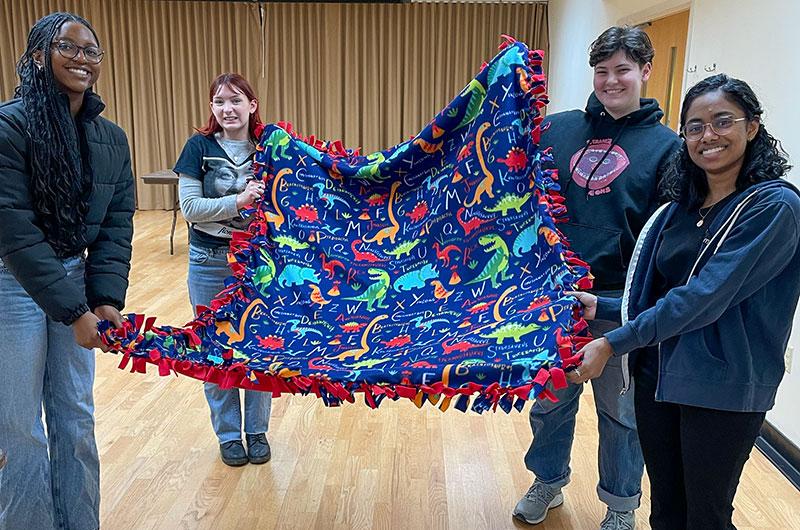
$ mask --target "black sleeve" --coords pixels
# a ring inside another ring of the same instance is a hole
[[[200,179],[202,175],[203,145],[205,138],[199,134],[195,134],[187,141],[173,169],[176,174],[184,174],[195,178]]]
[[[86,296],[91,310],[101,305],[111,305],[122,311],[125,303],[132,248],[131,244],[133,233],[133,216],[135,208],[134,189],[134,180],[131,168],[130,150],[124,133],[120,131],[121,153],[120,170],[115,186],[115,191],[99,229],[97,237],[88,247],[85,278],[86,284]]]
[[[54,320],[70,324],[88,310],[86,297],[76,284],[68,279],[66,271],[37,223],[31,200],[29,186],[30,176],[25,133],[22,125],[12,118],[0,115],[0,259],[34,301]]]
[[[659,162],[657,170],[657,195],[658,197],[657,204],[660,205],[673,200],[672,194],[676,190],[670,190],[669,187],[675,183],[669,181],[667,174],[669,170],[674,158],[678,156],[678,152],[681,148],[683,144],[683,140],[678,136],[673,136],[670,146],[665,152]]]

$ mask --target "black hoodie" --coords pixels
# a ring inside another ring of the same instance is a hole
[[[541,144],[542,148],[552,147],[563,195],[566,199],[569,221],[559,226],[575,250],[591,267],[596,291],[619,291],[624,287],[626,270],[639,232],[659,203],[658,185],[667,160],[682,143],[675,132],[660,123],[663,113],[654,99],[640,99],[641,108],[617,120],[608,114],[593,92],[589,98],[585,111],[575,110],[557,113],[545,119]]]

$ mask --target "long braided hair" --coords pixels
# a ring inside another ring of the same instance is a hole
[[[70,114],[67,100],[53,76],[50,50],[52,42],[65,22],[76,22],[88,28],[97,39],[96,33],[88,21],[74,14],[58,12],[47,15],[38,20],[29,31],[26,50],[17,63],[17,73],[21,82],[15,90],[15,97],[22,99],[27,121],[27,134],[30,144],[30,163],[31,167],[30,190],[34,211],[49,243],[61,258],[86,246],[86,227],[84,222],[88,211],[88,201],[92,186],[91,173],[83,169],[79,139],[76,126]],[[33,56],[37,51],[41,53],[41,67],[35,64]]]

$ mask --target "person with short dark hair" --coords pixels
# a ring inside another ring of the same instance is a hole
[[[800,191],[781,178],[790,170],[785,153],[762,124],[762,107],[750,87],[743,81],[720,74],[701,81],[689,90],[682,105],[680,121],[685,143],[672,162],[665,178],[671,201],[654,214],[639,237],[635,261],[622,299],[576,293],[590,318],[621,319],[623,325],[586,345],[579,378],[573,373],[568,376],[577,385],[600,374],[608,361],[631,352],[629,363],[637,381],[635,408],[642,448],[651,486],[651,525],[654,530],[732,530],[733,501],[741,474],[768,410],[772,408],[784,370],[784,357],[800,292]]]
[[[99,525],[99,459],[95,440],[93,390],[95,360],[93,348],[102,348],[97,326],[101,319],[120,327],[128,283],[133,229],[134,193],[129,144],[122,129],[100,116],[105,106],[93,89],[105,54],[90,23],[70,13],[52,13],[38,20],[29,31],[27,48],[16,65],[20,81],[14,99],[0,105],[0,308],[0,446],[7,451],[7,464],[0,474],[0,529],[97,529]]]
[[[589,64],[594,68],[593,87],[585,111],[573,110],[548,116],[543,125],[541,148],[552,148],[570,219],[559,226],[574,249],[591,266],[596,292],[605,295],[621,294],[637,235],[659,203],[658,187],[666,162],[679,145],[678,135],[660,123],[663,114],[655,99],[641,99],[642,86],[649,79],[654,51],[646,32],[634,27],[612,27],[601,34],[589,48]],[[634,510],[639,506],[643,466],[633,409],[633,385],[623,358],[611,363],[599,378],[592,381],[599,433],[598,465],[599,469],[598,497],[608,508],[600,527],[605,530],[634,528]],[[582,385],[569,385],[566,389],[552,390],[559,402],[537,400],[530,408],[530,422],[534,437],[525,459],[526,467],[536,475],[533,484],[514,509],[514,517],[531,524],[543,522],[548,510],[563,503],[562,488],[569,483],[571,470],[569,464]],[[589,323],[589,331],[596,337],[615,327],[613,322],[595,321]]]

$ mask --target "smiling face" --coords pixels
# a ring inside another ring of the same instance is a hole
[[[79,23],[70,21],[63,24],[54,39],[49,51],[50,55],[53,77],[60,88],[69,96],[71,101],[76,99],[81,101],[85,92],[94,85],[100,74],[100,64],[93,64],[87,61],[83,52],[79,52],[74,58],[70,59],[63,56],[57,48],[59,42],[68,42],[81,47],[100,47],[90,29]]]
[[[686,146],[691,160],[704,171],[709,179],[720,179],[735,183],[742,166],[748,141],[756,135],[759,125],[758,120],[742,120],[735,123],[721,135],[712,130],[710,126],[705,126],[702,137],[696,140],[686,140]],[[745,116],[744,110],[719,89],[701,94],[691,103],[686,112],[684,126],[695,124],[707,124],[721,117],[727,117],[734,120]]]
[[[257,101],[248,99],[246,95],[235,87],[226,84],[221,86],[217,91],[210,104],[211,110],[215,118],[223,130],[223,136],[232,139],[248,139],[248,129],[250,117],[257,110]]]
[[[619,50],[610,57],[598,63],[594,67],[593,84],[595,95],[611,116],[617,119],[626,115],[640,108],[641,85],[649,79],[651,68],[650,62],[642,66],[627,56],[624,50]]]

